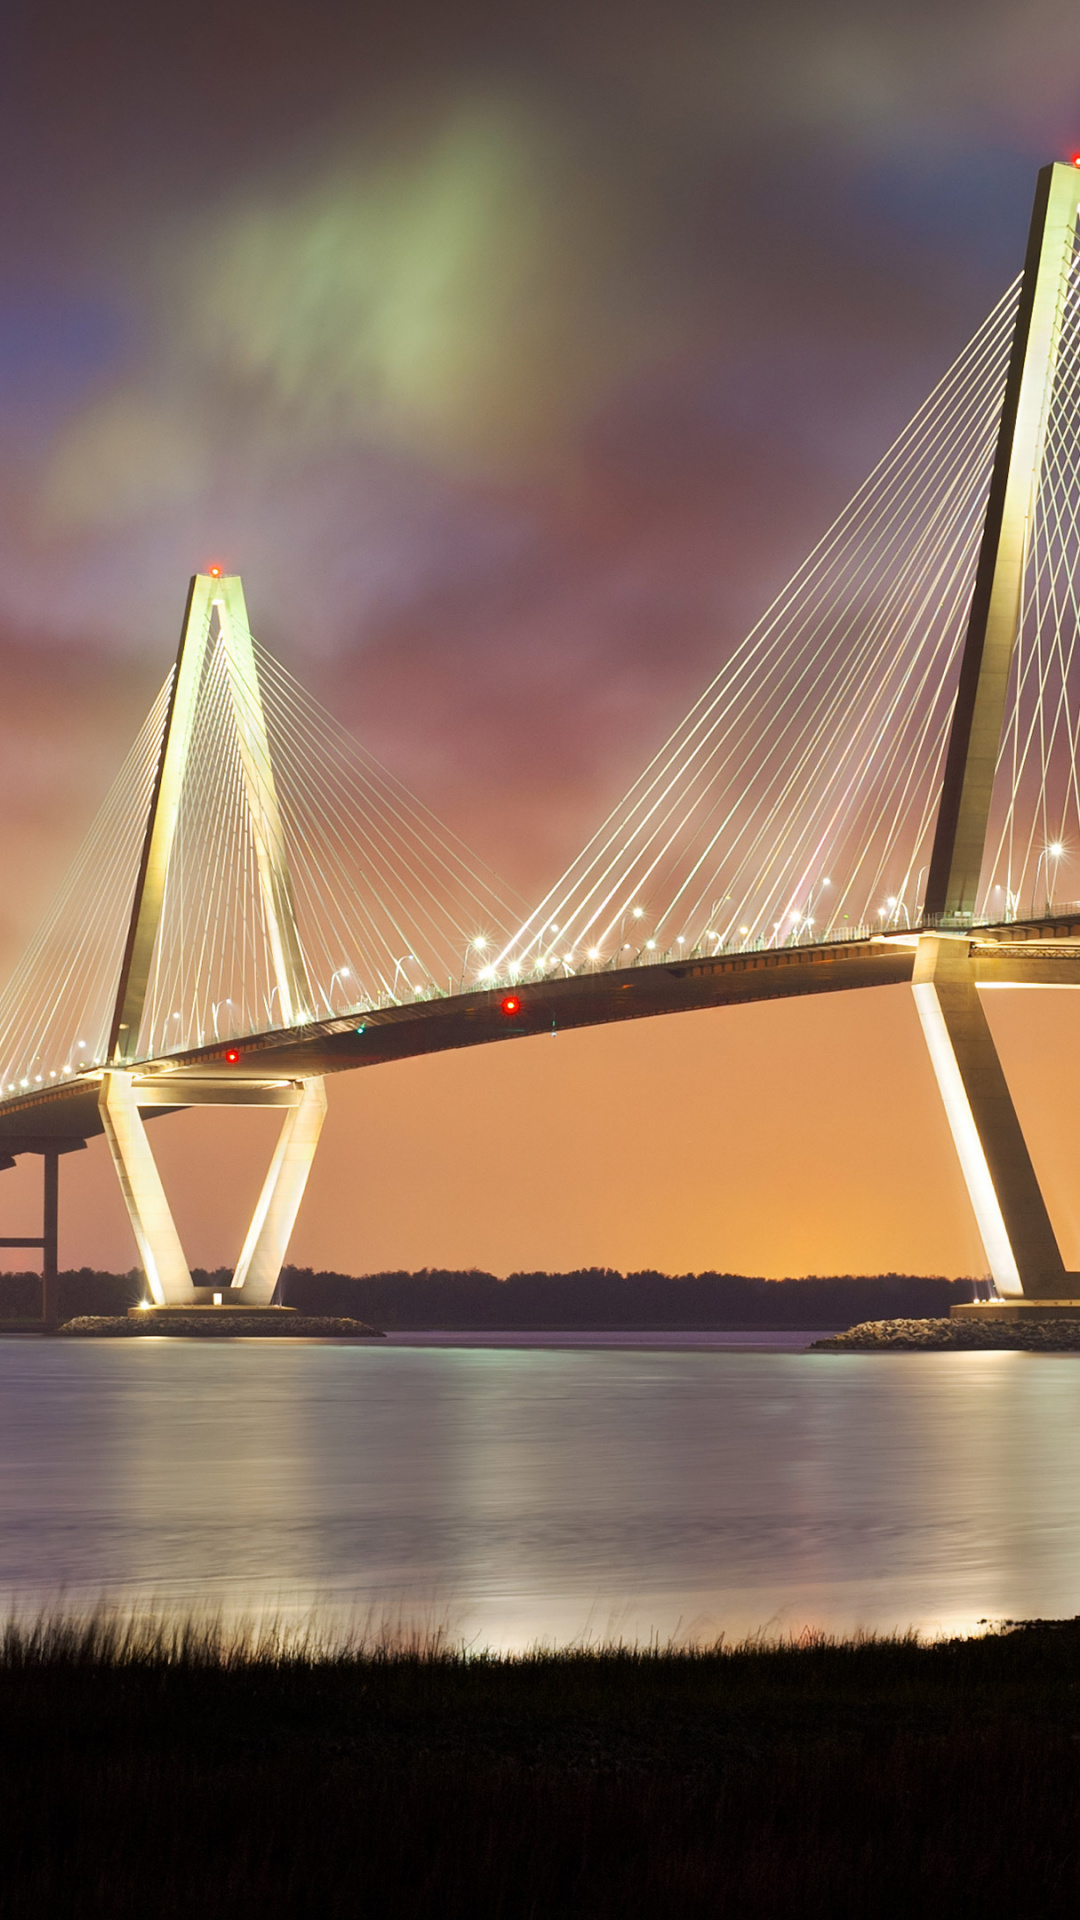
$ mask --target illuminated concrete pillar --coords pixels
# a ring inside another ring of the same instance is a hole
[[[136,1061],[146,993],[163,911],[170,862],[186,778],[213,615],[217,617],[229,684],[236,738],[259,877],[267,936],[278,990],[282,1027],[312,1020],[314,1002],[301,943],[270,745],[241,577],[196,574],[190,584],[124,951],[108,1049],[109,1062],[121,1066]]]
[[[248,1231],[232,1283],[234,1289],[243,1289],[246,1301],[257,1306],[271,1303],[312,1164],[327,1107],[323,1078],[305,1080],[301,1100],[286,1115],[271,1165]]]
[[[168,873],[186,775],[211,616],[213,584],[210,576],[196,575],[190,583],[153,791],[151,796],[106,1056],[116,1066],[127,1066],[137,1057],[139,1037],[154,950],[160,925]]]
[[[1040,171],[1031,222],[1026,259],[952,723],[924,905],[925,915],[936,922],[970,923],[976,907],[999,748],[1019,624],[1028,547],[1058,363],[1067,290],[1075,256],[1080,205],[1080,169],[1057,162]]]
[[[272,1298],[306,1186],[327,1107],[323,1078],[316,1077],[300,1082],[246,1082],[234,1078],[179,1082],[168,1075],[142,1077],[128,1072],[107,1072],[102,1079],[99,1109],[150,1292],[156,1305],[180,1306],[194,1302],[195,1289],[139,1108],[230,1107],[273,1106],[286,1108],[282,1128],[231,1285],[235,1304],[267,1305]]]
[[[913,976],[913,990],[922,1028],[989,1265],[1000,1295],[1061,1300],[1077,1295],[1077,1276],[1067,1275],[978,991],[967,939],[926,935],[920,939]]]
[[[299,932],[282,819],[252,637],[240,577],[200,574],[191,580],[133,899],[107,1054],[116,1071],[105,1073],[98,1105],[151,1295],[156,1305],[189,1305],[195,1297],[190,1274],[139,1109],[147,1107],[278,1105],[289,1108],[233,1279],[232,1290],[247,1303],[267,1304],[273,1295],[306,1184],[327,1107],[322,1078],[300,1083],[244,1081],[242,1074],[177,1081],[135,1073],[146,996],[164,908],[169,873],[215,614],[226,667],[236,742],[259,878],[266,933],[279,996],[280,1025],[289,1027],[312,1020],[314,1003]]]
[[[131,1073],[108,1072],[103,1076],[99,1102],[100,1113],[151,1297],[156,1305],[181,1305],[192,1302],[194,1295],[189,1269],[139,1110]]]
[[[1060,349],[1067,290],[1076,255],[1080,170],[1057,162],[1040,171],[1033,210],[1026,259],[951,729],[924,906],[924,922],[940,928],[970,926],[977,908],[999,748],[1020,624],[1024,579]],[[912,980],[920,1019],[994,1280],[1002,1296],[1069,1299],[1080,1290],[1080,1276],[1067,1276],[977,989],[966,939],[922,937]]]

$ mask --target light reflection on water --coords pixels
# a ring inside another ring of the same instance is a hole
[[[795,1350],[729,1351],[685,1343],[662,1346],[381,1344],[0,1341],[0,1599],[20,1607],[96,1600],[291,1614],[316,1606],[325,1622],[356,1619],[444,1628],[475,1643],[505,1648],[584,1635],[737,1637],[761,1627],[968,1629],[982,1617],[1070,1616],[1080,1610],[1080,1365],[1075,1358],[998,1353],[827,1357]]]

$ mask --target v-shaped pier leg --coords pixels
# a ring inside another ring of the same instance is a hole
[[[1076,1277],[1067,1275],[975,981],[968,940],[925,935],[920,939],[913,976],[913,990],[922,1026],[990,1269],[1001,1296],[1063,1300],[1076,1293]]]
[[[193,1287],[186,1259],[138,1107],[132,1074],[124,1072],[108,1072],[102,1077],[99,1110],[152,1299],[156,1305],[184,1305],[193,1302]]]
[[[245,1302],[255,1305],[270,1304],[306,1186],[327,1107],[323,1078],[306,1079],[299,1104],[288,1111],[231,1285],[244,1291]]]
[[[152,1298],[159,1307],[193,1305],[195,1289],[139,1109],[140,1088],[131,1072],[114,1071],[104,1074],[98,1106]],[[237,1305],[270,1305],[310,1172],[327,1106],[323,1079],[307,1079],[272,1102],[279,1106],[288,1103],[283,1125],[232,1283]],[[236,1080],[227,1088],[203,1088],[194,1099],[195,1088],[177,1089],[175,1105],[236,1105],[235,1095],[245,1090]],[[147,1105],[164,1105],[161,1086],[141,1089]]]

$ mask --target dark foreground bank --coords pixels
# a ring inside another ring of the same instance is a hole
[[[209,1637],[160,1638],[143,1650],[94,1627],[10,1632],[0,1655],[4,1838],[0,1861],[0,1910],[5,1916],[216,1917],[417,1915],[439,1920],[733,1916],[863,1917],[964,1916],[1008,1920],[1074,1914],[1080,1897],[1080,1622],[1042,1624],[927,1648],[908,1641],[681,1654],[571,1653],[505,1661],[416,1653],[391,1657],[228,1654]]]

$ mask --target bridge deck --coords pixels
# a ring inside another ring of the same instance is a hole
[[[914,964],[915,934],[685,959],[525,983],[513,987],[518,1009],[509,1016],[503,1009],[507,987],[390,1007],[283,1032],[278,1029],[147,1063],[138,1076],[153,1102],[147,1117],[205,1102],[277,1105],[276,1083],[467,1047],[672,1013],[910,982]],[[970,935],[980,985],[1080,986],[1080,918],[980,927]],[[32,1091],[0,1101],[0,1153],[6,1156],[57,1145],[74,1147],[102,1132],[98,1108],[99,1069],[59,1086]]]

